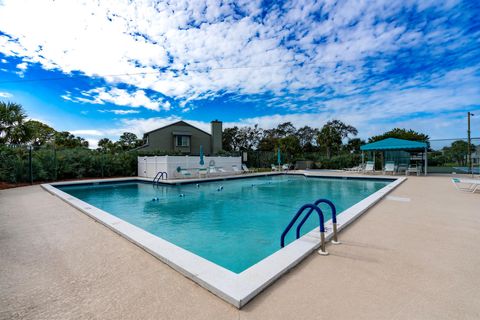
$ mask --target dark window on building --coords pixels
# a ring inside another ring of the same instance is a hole
[[[176,136],[176,146],[179,147],[189,147],[190,145],[190,137],[188,136]]]

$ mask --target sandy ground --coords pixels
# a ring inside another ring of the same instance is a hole
[[[480,194],[461,193],[454,188],[448,177],[410,177],[407,181],[339,235],[343,245],[327,247],[331,255],[326,257],[313,254],[267,289],[242,309],[238,310],[186,278],[128,241],[36,186],[24,187],[0,191],[0,319],[480,319]]]

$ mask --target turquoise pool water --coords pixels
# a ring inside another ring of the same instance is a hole
[[[334,202],[339,213],[392,182],[387,180],[374,180],[314,178],[307,178],[303,176],[273,176],[227,180],[194,184],[152,186],[152,184],[134,181],[114,184],[67,186],[58,187],[63,191],[168,241],[230,270],[239,273],[280,249],[280,235],[298,209],[305,203],[311,203],[320,198],[327,198]],[[318,218],[313,214],[302,230],[304,234],[318,226]],[[330,211],[325,207],[325,221],[330,220]],[[287,239],[287,244],[294,240],[294,229]],[[158,197],[158,201],[151,200]]]

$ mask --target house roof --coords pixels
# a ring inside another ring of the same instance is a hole
[[[423,150],[427,147],[427,143],[423,142],[407,140],[394,138],[388,138],[386,139],[367,144],[360,147],[360,149],[364,151],[383,150]]]
[[[182,120],[170,124],[159,128],[158,128],[145,133],[143,134],[145,135],[150,134],[150,133],[164,129],[168,127],[177,125],[188,126],[196,129],[206,134],[211,136],[211,134],[188,123]]]

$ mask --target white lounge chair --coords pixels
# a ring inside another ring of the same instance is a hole
[[[220,170],[219,172],[215,166],[209,166],[208,170],[208,174],[213,176],[215,175],[219,175],[221,174]]]
[[[243,171],[239,169],[237,165],[232,165],[232,169],[235,174],[239,174],[244,172]]]
[[[363,170],[364,173],[370,172],[368,173],[374,173],[375,171],[374,165],[374,161],[367,161],[367,162],[364,169]]]
[[[406,175],[409,175],[411,173],[416,173],[417,176],[421,175],[420,174],[421,168],[419,167],[415,164],[411,164],[405,172]]]
[[[273,164],[271,164],[271,170],[274,171],[278,171],[278,167],[277,167]]]
[[[192,177],[192,173],[186,169],[178,168],[177,167],[177,172],[179,173],[182,178],[188,178]]]
[[[355,166],[350,168],[346,168],[344,169],[345,171],[354,172],[362,172],[364,169],[365,168],[361,165],[357,165],[359,166]]]
[[[290,167],[290,165],[288,164],[283,164],[282,167],[283,172],[284,171],[288,171]]]
[[[383,172],[384,176],[387,173],[391,173],[393,175],[395,172],[395,163],[392,161],[387,161],[385,164]]]
[[[198,171],[198,176],[201,177],[206,177],[208,173],[208,172],[207,168],[199,168]]]
[[[472,179],[456,178],[452,178],[452,181],[457,190],[467,192],[473,193],[477,191],[478,189],[480,192],[480,179]]]
[[[247,167],[246,164],[242,164],[242,169],[244,173],[252,173],[256,171],[254,170],[252,170]]]
[[[222,167],[218,167],[217,170],[222,174],[228,174],[229,172]]]
[[[364,171],[366,165],[364,162],[362,165],[361,163],[358,167],[357,165],[355,172],[360,173]]]
[[[408,168],[408,164],[404,163],[400,163],[398,166],[396,171],[398,172],[396,173],[400,173],[399,174],[403,172],[406,172]]]

